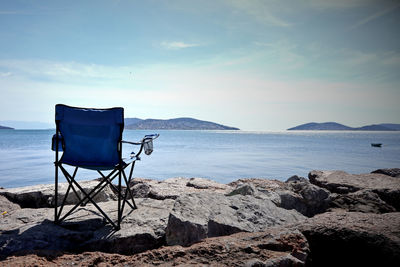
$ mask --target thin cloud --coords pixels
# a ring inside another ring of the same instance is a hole
[[[20,12],[14,11],[0,11],[0,15],[7,15],[22,14]]]
[[[164,49],[173,50],[185,49],[187,48],[196,47],[200,45],[198,44],[191,43],[179,42],[167,42],[165,41],[161,43],[161,45]]]
[[[0,72],[0,77],[8,77],[12,75],[12,73],[10,72]]]
[[[370,5],[377,1],[375,0],[304,0],[305,3],[309,6],[313,8],[322,9],[345,9],[363,6]]]
[[[371,21],[375,20],[391,12],[399,7],[400,7],[400,3],[393,6],[391,6],[385,9],[375,13],[361,20],[352,26],[350,29],[355,29],[364,25]]]
[[[275,6],[275,3],[271,2],[261,1],[246,1],[230,0],[225,3],[238,10],[246,13],[263,24],[281,27],[289,27],[293,25],[293,24],[286,21],[282,19],[275,15],[275,13],[279,13],[279,7]]]

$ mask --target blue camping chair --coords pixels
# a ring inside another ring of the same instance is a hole
[[[116,230],[120,230],[120,225],[125,204],[129,205],[133,209],[137,208],[131,191],[129,187],[136,160],[140,160],[140,155],[144,149],[146,155],[150,155],[153,149],[152,141],[160,135],[156,134],[152,135],[147,135],[139,142],[130,142],[121,140],[124,127],[124,111],[121,107],[106,109],[80,108],[58,104],[55,106],[56,112],[55,116],[56,128],[56,133],[53,137],[52,144],[52,149],[55,153],[55,223],[59,224],[81,205],[86,205],[89,201],[95,206],[104,217]],[[100,192],[108,185],[111,186],[118,198],[118,218],[116,223],[105,213],[93,199]],[[75,178],[78,168],[83,168],[97,171],[101,175],[101,179],[98,185],[89,193],[85,192],[81,186]],[[65,196],[60,205],[58,202],[58,180],[60,170],[69,184]],[[65,215],[61,217],[62,212],[68,195],[72,189],[78,199],[78,203],[68,211]],[[132,152],[129,159],[122,159],[122,143],[141,146],[136,154]],[[72,175],[64,168],[64,164],[75,167]],[[128,177],[125,173],[125,169],[130,165],[132,166]],[[118,176],[118,185],[116,186],[111,182]],[[109,175],[104,175],[102,171],[110,171]],[[122,182],[126,184],[126,189],[122,190]],[[77,191],[80,191],[84,197],[80,197]],[[59,152],[63,152],[60,159]]]

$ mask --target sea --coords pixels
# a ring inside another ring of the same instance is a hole
[[[294,175],[306,177],[311,170],[341,170],[351,173],[367,173],[380,168],[400,168],[400,132],[329,131],[293,131],[271,132],[237,131],[219,131],[161,130],[157,131],[141,130],[125,130],[123,139],[129,141],[140,141],[146,134],[159,133],[160,137],[154,141],[154,152],[148,156],[143,153],[140,161],[136,163],[134,177],[148,178],[160,180],[175,177],[203,177],[222,183],[227,183],[242,178],[262,178],[275,179],[283,181]],[[56,130],[0,130],[0,187],[9,188],[32,185],[54,183],[54,166],[55,154],[51,149],[51,139]],[[77,176],[81,181],[100,177],[96,172],[80,169]],[[123,145],[123,154],[128,157],[132,151],[137,152],[137,146],[129,145]],[[372,147],[370,143],[382,143],[382,147]]]

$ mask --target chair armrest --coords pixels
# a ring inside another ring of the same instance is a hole
[[[135,145],[142,145],[143,142],[134,142],[126,141],[122,140],[121,143],[125,143]]]
[[[139,142],[134,142],[122,140],[121,142],[124,143],[135,145],[141,145],[147,142],[157,139],[160,135],[161,134],[152,134],[148,135],[145,135],[143,139]]]
[[[153,140],[157,139],[159,136],[159,134],[153,134],[149,135],[145,135],[143,139],[139,142],[134,142],[126,141],[122,140],[121,143],[123,143],[135,145],[139,145],[141,146],[136,156],[137,157],[140,155],[144,148],[146,156],[147,155],[150,155],[153,151]]]

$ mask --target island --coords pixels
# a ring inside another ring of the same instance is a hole
[[[239,130],[239,128],[227,126],[208,121],[204,121],[192,118],[177,118],[164,120],[160,119],[145,119],[145,120],[137,118],[125,118],[125,129],[142,130]]]
[[[14,129],[14,128],[0,125],[0,130],[13,129]]]
[[[322,131],[326,130],[331,131],[341,131],[345,130],[350,131],[399,131],[400,129],[400,124],[386,123],[368,125],[360,127],[350,127],[339,123],[333,122],[327,122],[321,123],[311,122],[287,129],[288,130],[315,130]]]

